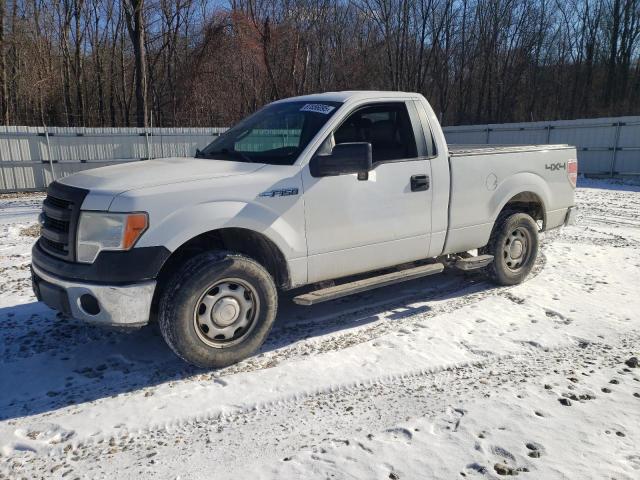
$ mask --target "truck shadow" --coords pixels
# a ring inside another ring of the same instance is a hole
[[[207,372],[187,365],[176,357],[165,344],[155,324],[133,331],[110,330],[89,325],[57,314],[41,303],[34,302],[0,309],[0,420],[44,413],[68,406],[120,395],[132,395],[166,382],[186,380]],[[282,294],[280,300],[280,314],[268,339],[258,355],[249,359],[240,371],[266,368],[270,353],[275,350],[291,349],[284,354],[296,356],[295,344],[340,332],[354,332],[377,322],[394,322],[431,311],[428,302],[445,300],[487,290],[491,285],[454,273],[446,273],[310,307],[300,307],[291,302],[292,294]]]

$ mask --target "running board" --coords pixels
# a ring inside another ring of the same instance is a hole
[[[415,279],[442,272],[445,266],[440,263],[435,263],[407,269],[381,275],[321,289],[297,296],[293,298],[294,303],[301,305],[308,306],[377,288]]]
[[[454,267],[465,271],[477,269],[482,268],[488,265],[493,261],[494,257],[491,255],[479,255],[477,256],[461,257],[457,259],[453,265]]]

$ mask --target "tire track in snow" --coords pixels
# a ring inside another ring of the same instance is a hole
[[[98,403],[106,401],[114,394],[134,392],[142,388],[171,381],[180,383],[202,381],[275,367],[281,362],[298,360],[309,356],[345,349],[415,325],[427,319],[451,312],[495,295],[506,295],[510,287],[495,287],[479,275],[454,274],[454,280],[444,288],[433,287],[424,292],[410,289],[408,293],[393,299],[336,312],[332,315],[280,322],[272,331],[265,345],[259,353],[239,363],[211,373],[184,364],[166,348],[156,328],[152,326],[141,331],[122,334],[113,330],[103,330],[71,320],[69,325],[60,324],[66,320],[58,315],[49,328],[51,333],[38,338],[42,342],[50,340],[51,344],[33,354],[11,359],[13,350],[5,349],[2,356],[10,359],[4,362],[7,368],[14,364],[18,369],[28,357],[39,358],[49,350],[54,350],[60,355],[48,361],[58,362],[74,358],[73,376],[67,378],[63,390],[47,392],[47,397],[37,396],[33,398],[17,397],[10,401],[2,418],[29,415],[42,410],[46,403],[47,410],[75,404],[79,401]],[[125,342],[148,341],[148,335],[158,344],[159,352],[155,349],[153,358],[136,362],[111,356],[85,357],[74,352],[73,348],[86,348],[87,341],[97,349],[104,341],[124,346],[118,338],[122,335]],[[534,278],[544,267],[547,258],[542,251],[529,279]],[[410,308],[413,302],[427,303],[428,310],[415,312]],[[7,334],[4,340],[21,341],[32,341],[33,331],[24,337],[15,338]],[[376,297],[374,291],[359,295],[348,303],[361,301],[363,297]],[[105,379],[106,369],[121,374]]]
[[[370,307],[364,307],[326,319],[308,320],[300,324],[286,325],[272,331],[265,345],[268,350],[270,343],[277,341],[278,335],[287,335],[304,338],[300,342],[256,356],[237,364],[218,371],[216,375],[223,376],[273,367],[280,361],[290,360],[304,356],[339,350],[372,340],[442,314],[449,313],[495,295],[506,296],[512,287],[497,287],[475,273],[469,281],[463,280],[451,287],[440,289],[436,288],[427,292],[412,292],[400,298]],[[310,338],[320,323],[323,329],[332,331],[343,326],[338,335],[317,339]],[[546,257],[542,248],[535,266],[527,281],[536,277],[543,269],[546,262]],[[375,322],[369,325],[348,329],[348,323],[363,323],[362,319],[374,314],[383,310]],[[427,303],[428,310],[413,313],[410,307],[415,302]],[[394,309],[406,308],[407,315],[394,316]]]
[[[320,452],[331,446],[347,442],[354,435],[382,436],[393,433],[393,427],[409,418],[441,415],[465,409],[455,406],[492,396],[524,383],[534,383],[553,372],[560,380],[574,374],[576,370],[592,371],[617,365],[630,346],[640,342],[638,331],[616,338],[613,343],[573,341],[570,345],[549,349],[529,348],[517,354],[496,356],[465,364],[384,377],[362,383],[348,384],[301,393],[295,397],[258,405],[249,405],[224,414],[210,417],[188,418],[171,425],[134,432],[123,431],[120,435],[76,441],[71,437],[52,448],[47,456],[25,455],[22,461],[12,463],[13,473],[36,475],[52,469],[96,476],[111,464],[117,463],[120,473],[144,472],[145,463],[150,472],[179,471],[187,476],[198,473],[197,466],[203,462],[208,464],[207,476],[228,475],[235,469],[241,469],[250,463],[281,460],[300,450]],[[456,414],[452,422],[465,421]],[[189,466],[182,463],[184,458],[190,458]]]

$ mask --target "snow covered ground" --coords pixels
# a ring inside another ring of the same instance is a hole
[[[398,479],[503,478],[507,475],[536,479],[573,478],[640,479],[640,369],[624,363],[640,353],[640,186],[601,181],[582,181],[577,193],[580,210],[578,225],[543,235],[543,249],[533,275],[521,286],[498,289],[479,276],[452,272],[312,307],[297,307],[284,295],[278,321],[260,354],[237,365],[213,373],[188,367],[174,357],[153,325],[133,332],[102,330],[57,315],[32,297],[29,278],[29,252],[42,196],[0,197],[0,478],[335,478]]]

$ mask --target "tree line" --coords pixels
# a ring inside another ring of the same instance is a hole
[[[266,103],[284,97],[331,90],[360,89],[419,91],[427,96],[444,124],[495,123],[634,114],[640,114],[640,0],[230,0],[226,2],[211,0],[0,0],[0,125],[97,126],[227,126]]]

